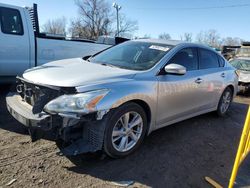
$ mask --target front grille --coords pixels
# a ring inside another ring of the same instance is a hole
[[[56,90],[42,86],[41,86],[26,82],[23,80],[19,80],[18,79],[16,88],[18,93],[21,95],[22,99],[32,106],[32,112],[35,114],[42,112],[43,109],[46,104],[53,99],[57,97],[62,94],[61,93],[60,90]]]

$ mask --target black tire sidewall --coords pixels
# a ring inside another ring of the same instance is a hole
[[[111,157],[115,158],[119,158],[124,157],[134,152],[141,144],[146,134],[147,128],[147,119],[146,114],[142,107],[135,103],[127,103],[123,105],[114,110],[109,119],[107,122],[105,131],[104,140],[104,151]],[[116,123],[122,115],[130,111],[134,111],[140,114],[142,118],[143,122],[143,127],[141,136],[135,146],[128,151],[124,152],[120,152],[116,150],[113,146],[112,141],[112,135],[113,129]]]
[[[217,109],[217,114],[220,116],[225,116],[225,115],[230,107],[233,97],[233,92],[231,88],[227,87],[223,92],[220,98],[220,99]],[[231,99],[228,109],[223,113],[221,110],[221,106],[224,94],[227,92],[229,91],[231,95]]]

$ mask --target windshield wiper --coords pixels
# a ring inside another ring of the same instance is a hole
[[[101,63],[101,65],[106,66],[118,68],[121,68],[119,66],[115,66],[115,65],[105,63]]]
[[[82,57],[83,60],[90,62],[90,60],[92,56],[90,55]]]

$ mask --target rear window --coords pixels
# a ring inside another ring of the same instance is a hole
[[[6,8],[0,7],[0,19],[1,31],[6,34],[21,35],[23,35],[23,26],[21,16],[19,11],[15,9],[10,8]]]
[[[200,55],[199,53],[200,59],[200,69],[217,68],[219,67],[219,64],[217,54],[216,54],[213,52],[209,50],[204,49],[200,49]]]

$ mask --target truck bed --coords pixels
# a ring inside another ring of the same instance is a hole
[[[38,66],[51,61],[69,58],[83,57],[85,56],[92,55],[109,47],[111,45],[93,43],[89,42],[75,41],[69,41],[53,39],[43,38],[37,38],[37,64]]]

